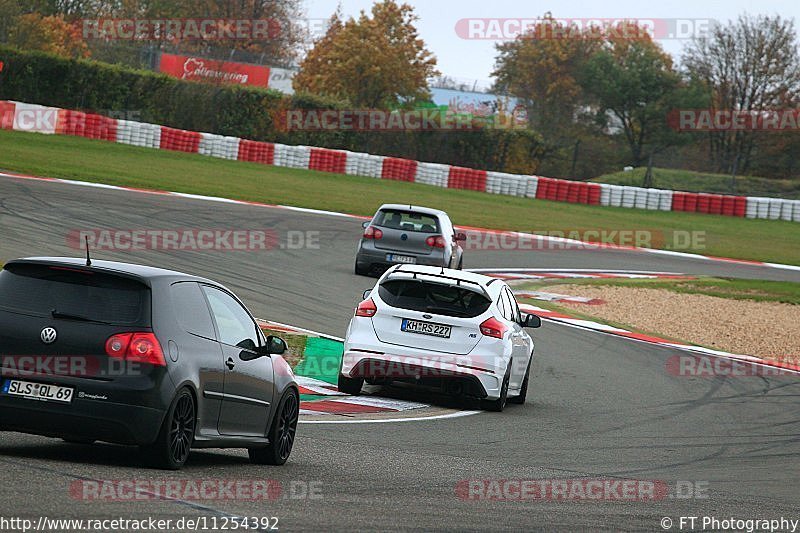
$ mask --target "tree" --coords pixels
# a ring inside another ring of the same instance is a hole
[[[688,45],[684,52],[683,61],[689,75],[705,83],[712,107],[717,110],[735,113],[744,112],[748,113],[796,107],[800,87],[800,61],[793,22],[779,17],[742,15],[734,22],[714,27],[710,36],[696,39]],[[731,172],[736,169],[740,172],[747,170],[760,143],[770,137],[742,129],[731,131],[709,132],[708,137],[710,155],[718,171]]]
[[[608,33],[601,49],[587,61],[580,76],[581,84],[595,107],[597,121],[608,130],[619,129],[624,137],[630,151],[633,165],[640,166],[653,153],[678,142],[677,133],[667,126],[667,115],[680,85],[680,75],[673,69],[672,58],[643,31],[626,31],[619,29]]]
[[[362,11],[358,19],[343,21],[338,13],[333,15],[327,33],[317,41],[302,62],[293,83],[295,91],[313,93],[346,100],[356,107],[389,109],[431,99],[427,80],[437,75],[435,56],[427,50],[414,25],[418,18],[408,4],[397,5],[393,0],[385,0],[372,6],[371,17]]]
[[[89,57],[88,47],[82,38],[80,29],[64,20],[61,15],[43,16],[37,13],[30,13],[18,17],[15,24],[9,32],[9,43],[26,50],[39,50],[67,57]]]
[[[519,36],[513,41],[497,45],[498,54],[492,75],[495,79],[494,90],[518,98],[527,109],[529,122],[535,130],[552,135],[560,133],[571,136],[572,126],[583,102],[583,91],[578,79],[578,74],[587,60],[599,47],[599,41],[585,32],[567,27],[556,21],[547,13],[530,31]]]

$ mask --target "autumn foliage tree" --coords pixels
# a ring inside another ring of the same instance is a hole
[[[82,37],[81,28],[68,22],[60,15],[44,16],[38,13],[31,13],[18,16],[15,25],[10,29],[8,42],[24,50],[38,50],[52,53],[66,57],[89,57],[89,50]]]
[[[598,40],[583,32],[571,29],[556,21],[548,13],[526,33],[518,36],[515,40],[497,45],[498,53],[492,75],[495,79],[495,91],[512,95],[520,100],[527,109],[529,122],[535,130],[550,134],[568,131],[583,100],[583,90],[578,80],[582,67],[600,45]]]
[[[371,16],[362,11],[359,17],[343,21],[338,13],[333,16],[326,34],[317,41],[302,62],[293,83],[295,91],[312,93],[346,100],[355,107],[389,109],[429,99],[428,79],[437,75],[436,60],[420,38],[414,24],[417,20],[412,7],[406,4],[399,5],[392,0],[386,0],[373,5]]]

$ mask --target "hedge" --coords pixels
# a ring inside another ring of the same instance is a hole
[[[0,45],[0,60],[5,64],[0,76],[0,98],[120,116],[124,118],[195,131],[202,131],[257,140],[342,149],[492,170],[515,172],[531,172],[535,170],[542,144],[538,136],[527,130],[509,130],[485,128],[471,131],[418,131],[386,132],[324,131],[283,131],[273,119],[282,111],[290,109],[316,110],[349,108],[347,102],[306,94],[286,95],[274,90],[186,81],[151,72],[83,59],[71,59],[40,52],[24,51]]]

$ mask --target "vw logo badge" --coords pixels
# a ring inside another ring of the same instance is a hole
[[[43,343],[48,344],[52,344],[57,338],[57,332],[54,328],[50,327],[46,327],[41,331],[40,336]]]
[[[401,235],[401,240],[406,241],[408,239],[408,235],[404,233],[404,234]]]

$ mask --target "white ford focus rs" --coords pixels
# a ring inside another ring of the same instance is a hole
[[[374,288],[365,292],[347,329],[338,383],[340,391],[350,394],[359,394],[364,383],[384,384],[395,380],[440,388],[450,394],[481,399],[485,409],[501,412],[508,401],[524,404],[527,393],[534,343],[524,328],[541,326],[539,316],[521,314],[512,291],[502,280],[474,273],[437,267],[398,265],[389,269],[377,282]]]

